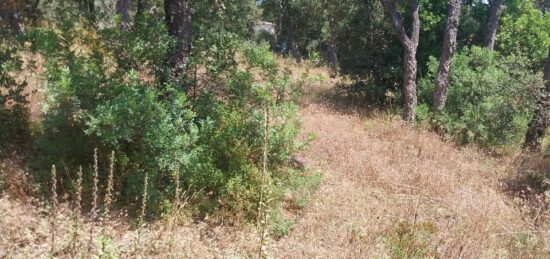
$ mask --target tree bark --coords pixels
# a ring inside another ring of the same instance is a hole
[[[337,49],[336,44],[334,40],[331,35],[331,37],[328,43],[328,62],[330,67],[331,73],[331,75],[336,75],[338,69],[337,68],[338,62]]]
[[[502,12],[502,6],[503,0],[492,0],[490,6],[490,14],[484,45],[484,47],[489,49],[493,51],[495,43],[496,40],[497,30],[499,26],[499,19]]]
[[[136,17],[140,17],[144,14],[145,10],[145,1],[147,0],[137,0],[137,4]]]
[[[20,23],[20,18],[18,12],[15,10],[0,10],[0,17],[11,31],[13,34],[18,35],[22,32],[22,29]]]
[[[436,78],[436,86],[434,96],[434,112],[439,112],[444,108],[446,100],[446,96],[449,82],[451,65],[452,65],[452,60],[456,46],[457,40],[456,42],[460,16],[461,0],[449,0],[448,11],[448,15],[444,35],[444,42],[440,59],[437,77]]]
[[[282,53],[283,48],[282,48],[284,40],[283,39],[283,27],[285,23],[286,15],[286,10],[287,4],[285,0],[281,0],[279,3],[278,9],[277,24],[276,28],[275,41],[278,47],[280,52]]]
[[[131,0],[118,0],[116,6],[116,10],[117,14],[121,16],[122,21],[121,22],[121,30],[126,31],[130,29],[132,25],[130,14],[131,6]]]
[[[330,68],[331,72],[331,76],[335,76],[337,71],[338,60],[337,51],[337,46],[336,46],[334,33],[335,29],[335,22],[333,17],[330,17],[329,20],[330,33],[328,43],[328,61]]]
[[[192,33],[192,15],[190,6],[188,0],[164,0],[165,15],[165,19],[170,35],[178,38],[178,45],[175,51],[169,61],[170,66],[172,71],[171,76],[176,80],[180,80],[182,75],[184,74],[186,64],[191,51]]]
[[[302,59],[302,57],[299,49],[299,45],[294,30],[291,30],[289,38],[290,49],[290,53],[297,63],[301,63]]]
[[[541,152],[541,141],[547,129],[550,125],[550,48],[545,66],[544,72],[544,76],[545,86],[539,99],[535,113],[529,125],[528,130],[525,137],[524,148],[530,151],[537,152]]]
[[[380,0],[381,3],[390,19],[391,23],[395,30],[398,38],[404,49],[404,96],[403,119],[405,121],[412,124],[415,118],[415,112],[417,103],[416,86],[417,63],[416,56],[419,38],[420,29],[419,10],[418,0],[409,0],[412,20],[412,31],[410,37],[407,33],[403,24],[401,16],[398,13],[392,0]]]

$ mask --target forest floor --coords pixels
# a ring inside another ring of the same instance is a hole
[[[303,122],[303,136],[314,136],[310,147],[297,156],[307,167],[323,172],[323,180],[305,210],[301,212],[288,235],[279,239],[270,239],[266,247],[270,258],[397,258],[408,257],[473,258],[550,258],[550,216],[548,210],[523,203],[514,184],[522,180],[516,176],[513,158],[489,156],[475,148],[458,146],[444,141],[436,134],[404,125],[392,114],[351,105],[347,98],[338,98],[331,79],[310,86],[301,104],[300,114]],[[170,229],[171,222],[156,222],[139,231],[122,223],[105,224],[105,228],[98,227],[97,233],[108,233],[112,237],[94,241],[101,244],[103,255],[116,254],[123,258],[199,258],[254,257],[258,254],[259,238],[254,227],[247,225],[222,226],[188,220],[184,220],[177,228]],[[0,198],[0,258],[38,258],[48,254],[51,233],[45,211],[38,203],[4,196]],[[69,247],[70,213],[59,215],[58,248]],[[90,228],[90,223],[84,223],[82,229]]]

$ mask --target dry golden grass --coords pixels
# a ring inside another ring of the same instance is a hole
[[[398,118],[376,111],[354,108],[331,97],[333,81],[322,68],[310,68],[310,77],[325,78],[308,86],[302,106],[303,136],[315,136],[310,148],[298,156],[306,165],[324,172],[324,180],[289,236],[270,241],[266,249],[270,257],[281,258],[385,258],[398,254],[399,249],[409,252],[424,251],[423,255],[444,258],[542,258],[550,256],[550,224],[547,210],[535,218],[525,203],[513,198],[515,191],[510,188],[510,179],[517,170],[508,158],[492,158],[471,147],[462,148],[440,140],[437,135],[403,125]],[[202,222],[194,222],[189,218],[178,216],[179,225],[172,228],[174,219],[160,220],[140,230],[127,225],[123,214],[98,227],[97,233],[108,233],[96,238],[94,249],[96,253],[112,252],[124,258],[198,258],[256,257],[260,238],[252,225],[223,226]],[[44,210],[38,203],[24,203],[8,197],[1,197],[0,205],[0,259],[3,251],[9,258],[38,258],[49,254],[49,224]],[[64,249],[70,246],[73,220],[66,204],[60,204],[60,214],[57,218],[57,236],[58,257],[69,255]],[[91,223],[84,220],[79,235],[83,240],[87,240]],[[295,79],[300,79],[303,71],[286,61],[280,62],[293,67]],[[408,235],[402,228],[423,233]],[[420,230],[424,225],[428,230]]]

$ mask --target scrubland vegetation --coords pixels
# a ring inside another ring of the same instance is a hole
[[[550,2],[542,0],[356,1],[250,0],[98,0],[0,1],[0,258],[265,258],[545,258],[550,256],[550,165],[547,129],[550,123]]]

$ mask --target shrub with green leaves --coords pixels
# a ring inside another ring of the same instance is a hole
[[[6,148],[7,145],[25,141],[29,136],[29,123],[26,95],[22,92],[27,82],[16,82],[17,73],[21,71],[22,62],[19,51],[21,47],[19,42],[7,29],[0,25],[0,123],[1,127],[0,134],[0,155],[2,155],[1,149]]]
[[[96,29],[84,21],[77,23],[63,23],[58,26],[31,31],[27,38],[46,59],[47,97],[41,137],[36,141],[37,153],[38,182],[47,182],[49,177],[44,169],[53,164],[65,172],[57,174],[60,181],[70,191],[79,164],[91,170],[94,148],[99,148],[100,182],[104,182],[109,164],[108,156],[112,150],[116,155],[115,189],[120,195],[116,198],[121,206],[139,206],[143,192],[144,176],[148,173],[147,208],[151,214],[156,215],[169,210],[175,187],[175,173],[179,173],[182,188],[196,194],[196,208],[203,212],[219,208],[250,218],[255,215],[261,188],[265,113],[269,114],[270,123],[268,152],[270,177],[284,176],[286,165],[295,147],[295,139],[300,130],[294,95],[297,91],[288,74],[279,70],[276,61],[267,44],[259,45],[242,41],[228,33],[220,41],[200,39],[189,63],[188,77],[199,67],[206,68],[206,80],[197,92],[194,87],[190,98],[184,89],[174,87],[167,74],[166,61],[174,42],[167,36],[165,26],[146,17],[126,33],[115,28]],[[91,177],[88,173],[83,185],[90,185]]]
[[[520,141],[524,135],[533,109],[536,94],[542,88],[542,76],[528,69],[530,63],[524,57],[512,55],[504,58],[497,53],[476,47],[466,49],[454,56],[446,105],[444,111],[436,116],[440,129],[449,136],[462,143],[477,143],[483,145],[505,145]],[[419,95],[421,104],[418,109],[418,116],[420,120],[426,120],[430,118],[429,112],[431,105],[435,83],[434,79],[437,73],[438,62],[435,58],[431,58],[429,64],[429,72],[419,83]]]

